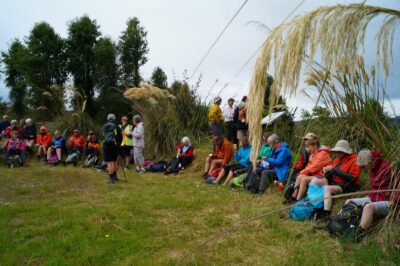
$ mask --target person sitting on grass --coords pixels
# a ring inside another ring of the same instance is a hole
[[[292,198],[294,200],[299,200],[305,197],[307,191],[308,185],[315,176],[323,177],[322,168],[332,163],[329,150],[325,147],[321,146],[318,138],[311,138],[307,135],[304,137],[305,141],[305,145],[311,154],[307,165],[300,173],[296,180],[294,191]]]
[[[366,169],[369,173],[370,190],[375,192],[371,192],[367,197],[348,199],[345,203],[353,202],[359,206],[364,206],[363,209],[359,225],[353,228],[357,241],[370,229],[374,221],[381,219],[387,216],[391,209],[395,209],[400,200],[400,196],[398,192],[379,192],[379,190],[398,189],[399,177],[394,174],[391,168],[391,164],[387,161],[382,159],[380,152],[376,151],[371,151],[366,149],[360,151],[358,155],[357,162],[358,165]]]
[[[294,183],[296,181],[297,177],[300,173],[307,165],[309,161],[310,153],[306,146],[304,145],[301,150],[299,159],[298,160],[293,168],[291,176],[289,180],[290,183]],[[307,133],[306,137],[307,139],[311,139],[316,138],[315,134],[313,133]]]
[[[96,135],[94,132],[95,131],[89,131],[89,134],[86,140],[86,142],[83,153],[84,157],[85,158],[90,155],[94,155],[98,157],[100,154],[99,149],[100,151],[100,144]]]
[[[73,131],[73,135],[70,138],[68,143],[69,149],[69,154],[75,153],[82,154],[84,146],[85,146],[85,140],[82,134],[80,134],[78,129],[74,129]]]
[[[38,161],[42,156],[46,157],[43,159],[46,160],[47,152],[47,150],[52,140],[50,133],[45,129],[47,129],[45,125],[43,125],[40,127],[40,131],[36,138],[37,155]]]
[[[268,139],[270,136],[270,134],[266,132],[264,132],[262,138],[262,145],[259,153],[257,157],[257,162],[259,163],[262,161],[266,161],[267,158],[271,158],[273,153],[273,149],[271,145],[268,144]]]
[[[325,166],[323,169],[324,178],[316,177],[310,182],[320,187],[328,185],[324,187],[324,208],[322,212],[317,212],[316,219],[322,219],[331,215],[332,200],[331,197],[334,194],[347,193],[354,192],[360,189],[360,179],[361,167],[356,164],[357,158],[357,154],[353,153],[348,142],[345,140],[339,140],[331,151],[337,154],[339,156],[333,160],[332,165]]]
[[[34,146],[37,134],[37,130],[35,124],[34,124],[32,119],[28,118],[25,122],[26,124],[23,130],[23,138],[24,138],[27,149],[27,150],[31,152],[33,147]]]
[[[164,174],[167,175],[173,173],[177,174],[181,170],[188,166],[192,162],[194,157],[193,155],[194,149],[189,138],[185,136],[186,137],[183,137],[180,144],[176,146],[177,153],[176,157],[172,160],[170,167],[166,170]]]
[[[6,138],[9,139],[11,138],[11,132],[14,131],[18,134],[17,135],[18,139],[22,140],[23,138],[23,131],[18,125],[18,124],[17,120],[12,120],[10,126],[6,128],[5,133]]]
[[[56,130],[54,133],[54,137],[50,146],[47,151],[47,161],[49,162],[52,155],[56,154],[58,160],[57,163],[60,163],[62,158],[62,150],[64,146],[64,139],[59,130]]]
[[[11,167],[12,163],[12,157],[14,156],[18,156],[18,162],[22,167],[26,158],[25,154],[26,150],[25,142],[21,139],[18,138],[18,132],[16,131],[11,131],[10,134],[10,138],[7,142],[6,147],[7,147],[6,158],[6,162],[9,167]]]
[[[209,155],[206,160],[204,172],[205,173],[201,176],[205,179],[207,179],[210,174],[217,168],[221,167],[223,168],[229,163],[233,156],[233,152],[232,143],[230,142],[222,136],[213,136],[213,145],[215,145],[215,149],[214,153]]]
[[[276,134],[272,134],[268,139],[268,143],[273,149],[273,153],[271,158],[266,159],[267,163],[270,165],[269,169],[263,170],[261,173],[261,178],[259,188],[259,193],[264,193],[270,182],[274,181],[275,185],[282,191],[286,182],[289,173],[291,160],[291,154],[288,148],[288,143],[282,142]]]
[[[227,175],[227,177],[223,185],[225,185],[229,184],[234,176],[234,175],[246,172],[251,165],[250,154],[251,156],[251,146],[247,137],[248,136],[243,136],[239,139],[239,143],[240,149],[235,152],[234,157],[236,164],[228,165],[224,167],[222,167],[221,171],[215,181],[217,184],[221,182],[222,178]]]

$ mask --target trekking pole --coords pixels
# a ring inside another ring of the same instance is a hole
[[[127,183],[128,182],[126,174],[124,168],[122,164],[122,160],[118,160],[119,162],[120,167],[122,170],[124,177],[125,183]]]

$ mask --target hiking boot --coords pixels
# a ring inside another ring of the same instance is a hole
[[[328,221],[331,214],[331,211],[325,210],[320,210],[322,211],[317,211],[314,215],[314,221],[320,221],[318,222],[324,221]]]

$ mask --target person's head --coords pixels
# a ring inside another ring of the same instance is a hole
[[[270,145],[268,143],[268,138],[269,138],[271,134],[267,132],[264,132],[262,136],[262,144],[266,145]]]
[[[27,118],[25,121],[26,125],[29,127],[33,125],[33,120],[31,118]]]
[[[88,131],[90,132],[88,133],[90,137],[96,136],[95,135],[94,131],[90,130],[92,131]]]
[[[3,115],[3,121],[5,122],[9,120],[8,116],[7,115]]]
[[[18,124],[17,120],[12,120],[11,123],[10,123],[13,128],[17,127],[18,125]]]
[[[142,123],[142,120],[140,116],[141,115],[136,115],[134,116],[133,117],[133,121],[134,125],[136,125],[140,123],[141,121]]]
[[[279,146],[280,142],[280,140],[277,134],[273,134],[269,136],[267,141],[269,145],[273,148],[275,148]]]
[[[229,107],[232,107],[234,103],[234,99],[233,98],[229,98],[227,102]]]
[[[182,138],[181,143],[186,146],[191,146],[191,142],[189,138],[186,136]]]
[[[213,103],[216,104],[220,105],[222,102],[222,100],[220,96],[216,96],[215,98],[214,96]]]
[[[44,125],[43,124],[40,128],[40,133],[42,134],[46,133],[46,126]]]
[[[247,102],[247,98],[248,100],[247,96],[243,96],[241,100],[243,102]]]
[[[114,114],[111,113],[107,115],[107,121],[111,122],[115,122],[116,118]]]
[[[348,141],[344,140],[340,140],[336,143],[335,147],[331,149],[331,152],[333,152],[337,153],[339,157],[342,157],[353,153],[352,148],[351,150],[350,145]]]
[[[124,115],[124,116],[121,117],[121,124],[125,126],[128,122],[128,117]]]
[[[371,170],[372,168],[373,162],[373,158],[371,150],[367,149],[362,149],[358,154],[356,164],[367,169],[367,170]]]
[[[212,141],[214,145],[221,146],[223,142],[223,139],[225,139],[221,136],[213,136],[213,137]]]
[[[73,131],[73,135],[76,136],[80,135],[79,134],[79,130],[78,129],[74,129]]]
[[[18,135],[17,131],[11,131],[10,134],[12,140],[16,140]]]
[[[249,145],[249,140],[247,136],[242,136],[239,140],[239,145],[242,147],[248,147]]]
[[[305,146],[307,150],[309,153],[313,153],[319,149],[320,148],[320,144],[319,140],[315,138],[313,138],[305,140]]]
[[[56,130],[54,133],[54,137],[57,138],[59,138],[61,134],[59,130]]]

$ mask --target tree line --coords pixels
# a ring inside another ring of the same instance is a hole
[[[6,51],[1,52],[1,60],[5,67],[3,72],[5,83],[9,90],[9,100],[13,114],[19,118],[29,114],[41,120],[52,120],[63,110],[67,107],[74,109],[75,101],[74,96],[67,93],[67,84],[73,85],[75,91],[79,93],[85,100],[85,110],[90,117],[97,120],[103,118],[106,113],[111,112],[118,114],[128,113],[131,108],[122,95],[127,88],[137,87],[143,79],[140,73],[140,69],[148,60],[148,49],[147,32],[136,17],[128,19],[125,30],[121,32],[117,42],[102,34],[96,21],[85,15],[71,21],[68,25],[68,34],[66,38],[62,38],[48,22],[40,22],[35,24],[27,37],[22,41],[18,39],[13,39]],[[167,76],[161,68],[156,67],[149,82],[161,88],[167,88]]]

